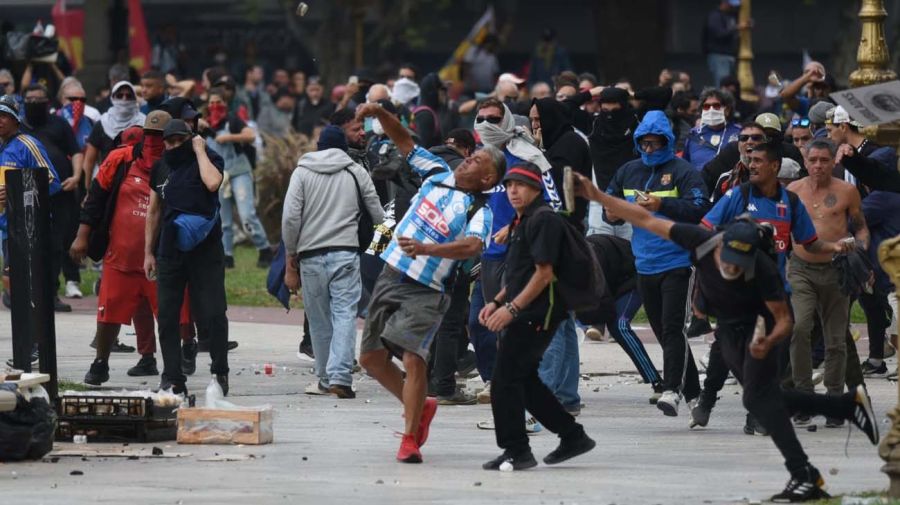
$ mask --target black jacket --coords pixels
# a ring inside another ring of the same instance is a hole
[[[418,135],[421,145],[426,148],[430,148],[441,143],[442,137],[439,114],[440,105],[439,100],[439,91],[441,84],[440,78],[435,73],[429,73],[421,81],[420,88],[419,105],[413,108],[413,128]]]
[[[590,178],[592,169],[592,163],[588,143],[584,138],[574,131],[569,114],[565,105],[553,98],[545,98],[532,101],[537,107],[540,116],[541,132],[545,156],[552,166],[551,172],[556,186],[561,196],[565,199],[563,181],[564,167],[569,166],[574,171]],[[571,216],[576,225],[580,225],[587,213],[588,202],[578,197],[575,201],[575,209]]]
[[[637,119],[631,107],[627,105],[622,109],[609,113],[602,112],[595,118],[592,131],[589,138],[591,155],[594,173],[598,187],[605,191],[616,172],[622,165],[640,157],[635,148],[633,136],[637,126]]]
[[[465,159],[464,156],[454,149],[445,145],[439,145],[429,149],[429,151],[439,157],[447,163],[451,170],[455,170],[460,163]]]

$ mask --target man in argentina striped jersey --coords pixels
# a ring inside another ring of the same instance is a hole
[[[492,225],[492,215],[483,193],[496,185],[505,172],[506,164],[503,152],[487,146],[469,157],[452,171],[442,159],[415,144],[411,136],[396,118],[377,104],[364,104],[357,109],[358,118],[374,117],[407,160],[411,168],[424,178],[423,184],[394,231],[393,238],[381,257],[386,264],[374,287],[362,339],[360,362],[367,372],[403,403],[405,426],[397,460],[416,464],[422,461],[420,448],[426,441],[430,424],[437,410],[437,402],[433,398],[426,400],[428,354],[433,338],[450,303],[447,286],[452,286],[459,260],[475,257],[489,244]],[[391,361],[393,356],[402,359],[406,375]]]

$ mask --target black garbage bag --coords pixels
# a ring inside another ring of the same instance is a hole
[[[0,461],[15,461],[39,459],[52,450],[57,421],[57,417],[55,412],[44,398],[33,398],[30,402],[26,400],[20,396],[15,411],[0,413]]]

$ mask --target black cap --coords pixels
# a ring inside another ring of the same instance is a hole
[[[618,103],[624,105],[627,103],[630,97],[629,93],[625,90],[612,86],[608,86],[601,91],[597,101],[604,103]]]
[[[168,123],[163,131],[163,138],[167,139],[173,136],[187,135],[188,136],[192,135],[192,132],[189,126],[181,119],[172,119]]]
[[[503,183],[513,180],[525,183],[539,190],[543,190],[542,175],[540,168],[533,164],[528,162],[520,162],[510,167],[503,178]]]
[[[199,114],[194,105],[190,100],[182,97],[171,97],[160,105],[159,109],[169,113],[174,119],[190,120],[196,118]]]
[[[744,270],[746,278],[752,278],[756,261],[756,254],[759,247],[760,235],[756,224],[744,221],[736,221],[728,227],[723,236],[721,256],[721,261],[740,267]]]

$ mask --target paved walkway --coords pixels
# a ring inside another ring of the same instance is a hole
[[[272,404],[277,410],[274,444],[265,446],[180,446],[172,442],[158,444],[164,451],[192,453],[183,459],[98,459],[62,458],[56,463],[0,464],[0,495],[3,503],[127,503],[140,504],[250,503],[397,504],[401,503],[530,504],[626,504],[745,503],[764,499],[782,488],[787,477],[775,448],[767,438],[742,435],[743,415],[738,386],[726,386],[708,429],[689,431],[685,408],[677,418],[667,418],[646,402],[651,388],[641,383],[624,353],[616,344],[587,342],[581,345],[583,410],[579,420],[599,443],[594,451],[565,465],[510,473],[481,471],[480,463],[498,454],[492,432],[475,429],[476,422],[490,418],[490,406],[440,407],[421,465],[402,465],[393,459],[400,441],[394,432],[403,428],[399,403],[364,375],[356,375],[357,400],[305,396],[302,389],[313,380],[308,363],[296,358],[301,311],[234,308],[230,309],[231,335],[241,346],[230,355],[232,401],[245,405]],[[853,429],[847,444],[847,429],[825,429],[818,418],[819,431],[799,433],[812,461],[824,472],[831,493],[886,489],[888,480],[879,470],[882,462],[864,436]],[[94,299],[77,301],[75,313],[56,316],[60,376],[78,382],[88,368],[94,352],[88,346],[94,331]],[[111,360],[111,388],[153,388],[156,378],[127,378],[125,372],[137,359],[137,355],[114,354]],[[896,385],[879,379],[869,385],[880,418],[897,399]],[[203,357],[188,386],[201,400],[209,378]],[[530,439],[539,460],[556,446],[557,438],[545,432]],[[11,348],[9,316],[0,312],[0,358],[6,359]],[[638,330],[657,366],[661,365],[661,350],[647,330]],[[215,455],[255,455],[255,459],[233,462],[202,462],[197,460]],[[254,373],[266,361],[278,365],[274,378]],[[691,341],[696,357],[706,352],[701,338]],[[867,343],[863,335],[859,351],[864,355]],[[133,336],[122,335],[122,341],[133,343]],[[59,443],[56,448],[74,448],[72,444]]]

